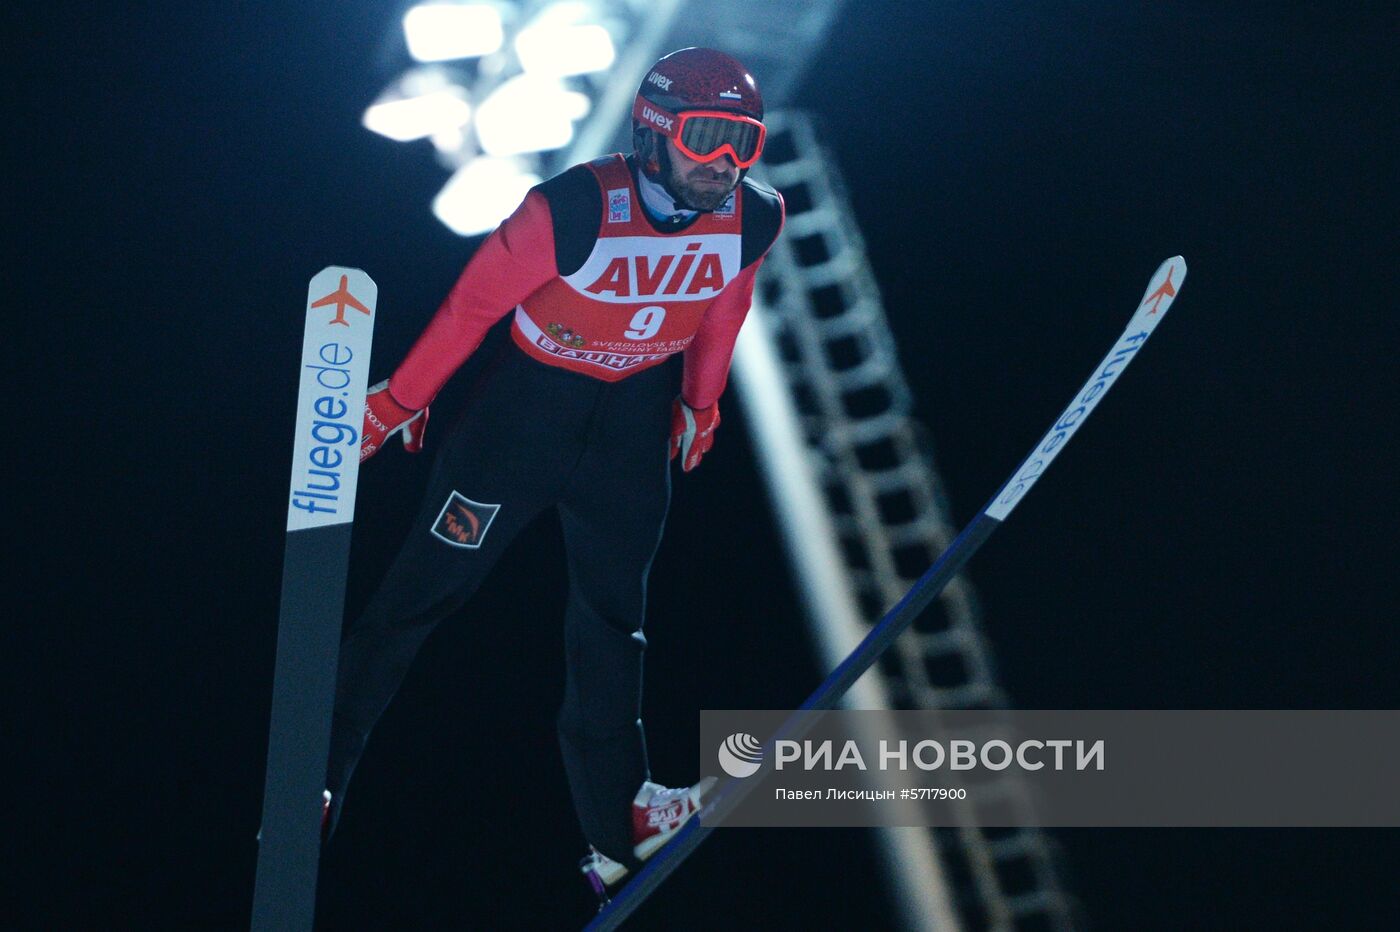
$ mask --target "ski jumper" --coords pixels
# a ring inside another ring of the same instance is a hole
[[[511,338],[473,386],[462,418],[441,444],[419,515],[379,589],[342,644],[327,786],[333,793],[332,827],[370,732],[396,692],[420,646],[437,623],[463,605],[519,530],[547,507],[558,507],[568,557],[569,587],[565,621],[566,680],[557,733],[573,798],[586,839],[609,858],[634,867],[629,814],[633,797],[649,773],[639,712],[647,574],[662,531],[670,497],[668,454],[671,404],[678,392],[693,409],[713,405],[725,387],[735,339],[751,301],[755,273],[782,226],[783,204],[775,191],[745,179],[722,208],[678,223],[654,223],[642,206],[631,160],[615,155],[579,165],[532,189],[519,208],[484,242],[390,381],[389,392],[407,409],[425,407],[499,319],[512,313]]]

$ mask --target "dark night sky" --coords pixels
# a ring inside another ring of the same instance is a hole
[[[1183,253],[1191,275],[1167,322],[1095,418],[972,566],[1006,686],[1025,708],[1397,708],[1395,423],[1396,125],[1393,5],[876,3],[847,8],[798,95],[829,127],[959,522],[974,515],[1105,351],[1161,258]],[[13,57],[8,296],[22,376],[10,399],[12,450],[22,465],[8,657],[21,756],[8,821],[7,926],[229,929],[247,924],[274,646],[288,456],[305,280],[328,263],[365,267],[381,287],[374,379],[387,375],[456,276],[474,243],[452,236],[426,209],[445,177],[424,145],[394,145],[359,128],[359,113],[397,69],[395,3],[147,4],[102,11],[9,11]],[[555,524],[532,526],[467,611],[437,632],[375,738],[323,873],[320,915],[327,928],[576,927],[591,909],[573,865],[581,850],[552,733],[562,676],[563,553]],[[733,397],[714,453],[678,486],[650,597],[647,711],[656,777],[677,784],[696,770],[696,709],[792,707],[820,680]],[[1075,890],[1098,928],[1274,928],[1400,921],[1400,842],[1393,831],[1083,831],[1060,832]],[[855,832],[719,832],[644,911],[637,928],[880,927],[889,921],[863,836]],[[414,510],[428,464],[391,451],[362,474],[350,606],[363,605]],[[461,385],[444,392],[439,424],[449,423]]]

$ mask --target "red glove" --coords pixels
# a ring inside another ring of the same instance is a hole
[[[712,446],[714,432],[721,421],[717,402],[704,409],[693,409],[679,396],[673,401],[670,453],[671,460],[681,455],[683,471],[688,472],[694,469]]]
[[[421,452],[423,445],[423,439],[429,413],[428,407],[415,411],[405,408],[396,401],[388,389],[389,384],[387,380],[370,388],[366,397],[360,459],[361,463],[376,453],[387,441],[390,436],[401,432],[405,450],[411,453]]]

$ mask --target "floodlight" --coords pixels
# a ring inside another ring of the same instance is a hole
[[[526,74],[514,77],[497,87],[477,109],[475,124],[477,136],[483,150],[491,156],[506,156],[528,152],[558,149],[568,144],[573,139],[573,122],[588,114],[590,103],[586,95],[566,89],[560,81]]]
[[[515,50],[525,71],[532,74],[562,76],[577,75],[605,70],[613,64],[616,54],[612,37],[602,25],[551,25],[543,24],[526,27],[517,34],[514,44]]]
[[[519,160],[510,158],[479,157],[458,170],[434,199],[432,206],[434,214],[446,225],[460,235],[468,236],[490,231],[517,208],[530,188],[541,181],[539,176],[525,170]]]
[[[403,26],[410,55],[421,62],[431,62],[488,55],[500,49],[505,39],[500,11],[495,5],[484,3],[452,3],[436,2],[415,5],[404,14]]]
[[[364,127],[400,142],[415,140],[458,128],[470,121],[472,111],[463,88],[449,86],[412,96],[404,96],[400,88],[391,89],[364,112],[362,122]]]

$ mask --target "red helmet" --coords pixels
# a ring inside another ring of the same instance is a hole
[[[692,47],[673,52],[659,59],[648,72],[638,89],[637,102],[645,100],[673,113],[697,109],[733,111],[761,121],[764,114],[763,101],[754,80],[743,65],[731,56],[713,49]]]
[[[656,62],[642,80],[633,106],[634,135],[639,153],[646,152],[645,167],[650,175],[656,169],[656,149],[646,145],[648,130],[670,137],[685,155],[701,163],[728,154],[742,170],[752,165],[760,155],[766,131],[761,121],[764,113],[762,98],[754,81],[742,64],[727,54],[708,48],[687,48],[670,53]]]

